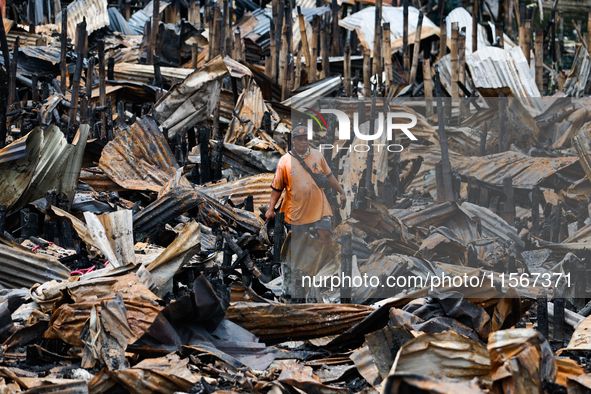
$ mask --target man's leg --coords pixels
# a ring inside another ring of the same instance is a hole
[[[332,244],[332,220],[330,216],[323,216],[315,225],[320,242],[326,245]]]
[[[319,241],[324,244],[327,245],[331,244],[332,243],[332,239],[331,232],[326,230],[318,229],[317,228],[317,232],[319,237]]]

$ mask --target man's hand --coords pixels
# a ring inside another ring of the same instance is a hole
[[[275,212],[272,205],[271,205],[265,214],[266,219],[269,220],[273,219],[275,216]]]
[[[340,193],[340,208],[343,209],[345,208],[346,204],[347,198],[345,193]]]

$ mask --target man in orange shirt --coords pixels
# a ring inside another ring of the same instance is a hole
[[[307,136],[308,130],[303,126],[298,126],[292,130],[292,140],[293,150],[283,156],[278,163],[274,179],[271,185],[272,191],[269,208],[266,214],[266,219],[272,219],[275,215],[274,209],[285,188],[286,192],[280,211],[285,214],[285,221],[291,228],[291,232],[307,232],[316,230],[320,241],[324,244],[332,244],[332,211],[324,192],[313,178],[310,171],[316,174],[324,174],[328,179],[327,185],[340,194],[341,209],[345,207],[346,201],[346,196],[345,192],[331,171],[323,155],[317,150],[310,148]],[[302,160],[308,168],[302,165]]]

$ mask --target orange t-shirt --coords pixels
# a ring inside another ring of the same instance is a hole
[[[317,185],[310,175],[302,166],[296,158],[287,153],[279,161],[271,187],[275,190],[280,191],[286,189],[284,200],[280,211],[285,214],[285,222],[292,224],[299,225],[313,223],[319,220],[324,216],[332,216],[332,212],[327,199],[323,191]],[[314,173],[323,173],[328,176],[332,173],[324,157],[318,150],[310,149],[310,154],[303,160]]]

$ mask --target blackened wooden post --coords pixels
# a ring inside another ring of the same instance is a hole
[[[433,84],[431,76],[431,65],[430,60],[430,58],[423,59],[423,75],[425,98],[425,114],[428,119],[433,115]]]
[[[32,99],[34,103],[36,103],[40,101],[38,83],[38,75],[35,73],[33,73],[32,78]]]
[[[88,66],[86,74],[86,87],[87,105],[90,107],[92,96],[93,85],[94,79],[94,65],[95,61],[94,57],[90,57],[88,61]],[[90,119],[90,113],[88,108],[88,111],[87,120]]]
[[[274,241],[273,256],[273,262],[276,264],[280,263],[281,259],[281,251],[283,244],[284,222],[284,213],[276,213],[275,218],[274,234],[273,243]]]
[[[470,267],[474,268],[478,268],[478,257],[475,249],[473,245],[468,246],[467,262],[467,266]]]
[[[499,101],[499,152],[503,152],[507,151],[507,141],[506,118],[506,114],[507,100],[503,93],[500,93],[498,103]]]
[[[497,37],[495,38],[495,42],[498,37],[499,41],[498,43],[500,48],[504,48],[504,27],[502,23],[496,23],[495,28],[495,34]]]
[[[486,155],[486,141],[488,133],[488,126],[487,122],[484,122],[483,128],[480,133],[480,139],[479,154],[481,157]]]
[[[468,182],[467,193],[467,200],[469,203],[478,204],[479,194],[479,188],[475,183],[471,177]]]
[[[29,13],[29,33],[34,34],[35,34],[35,0],[28,0],[28,5],[29,5],[28,9]]]
[[[158,33],[159,29],[159,19],[160,7],[159,0],[153,0],[153,9],[152,18],[151,31],[150,44],[148,49],[149,51],[149,55],[148,59],[154,62],[154,58]],[[210,34],[212,33],[210,29]]]
[[[329,28],[328,22],[325,27],[321,33],[321,40],[322,62],[322,74],[323,78],[327,78],[331,76],[330,68],[329,55],[329,43],[330,39]]]
[[[478,16],[479,0],[475,0],[474,3],[472,17],[472,53],[476,52],[478,49]]]
[[[78,107],[78,102],[80,90],[80,84],[84,58],[83,56],[86,37],[86,22],[84,19],[83,22],[79,23],[77,27],[77,35],[78,39],[76,48],[77,50],[77,55],[76,66],[73,79],[72,89],[70,116],[67,135],[70,144],[74,136],[72,128],[76,122],[76,118]]]
[[[551,233],[551,242],[556,243],[560,242],[560,236],[559,238],[561,224],[562,214],[562,207],[559,201],[558,204],[553,206],[552,209]]]
[[[535,56],[535,78],[536,84],[541,94],[543,91],[543,73],[544,51],[544,36],[543,29],[538,29],[535,33],[535,40],[534,44]],[[588,35],[591,37],[591,34]]]
[[[393,75],[392,61],[391,46],[391,32],[389,23],[384,23],[382,29],[383,41],[384,61],[385,81],[384,79],[385,89],[385,96],[387,96],[388,88],[392,85]],[[350,47],[354,51],[355,47]]]
[[[515,222],[515,210],[514,193],[512,181],[512,175],[503,178],[503,188],[506,198],[504,206],[504,217],[509,225],[514,226]]]
[[[344,93],[345,97],[351,97],[352,93],[351,78],[351,63],[350,48],[348,44],[344,50],[344,81],[343,79],[344,87]]]
[[[276,60],[278,56],[276,52],[276,42],[274,38],[276,27],[274,18],[270,22],[270,52],[271,72],[268,76],[273,82],[277,83],[277,77]]]
[[[403,74],[405,79],[408,80],[409,74],[408,75],[410,65],[409,58],[408,50],[409,52],[408,43],[408,31],[409,19],[408,14],[409,0],[403,0],[403,46],[402,50],[403,56]]]
[[[254,199],[252,194],[246,197],[244,201],[244,208],[245,210],[250,212],[254,212]]]
[[[451,98],[459,98],[459,84],[458,86],[459,78],[459,23],[453,21],[451,31],[451,71]]]
[[[107,70],[107,79],[110,80],[115,80],[114,71],[114,59],[115,58],[111,57],[108,59]]]
[[[420,47],[420,43],[421,39],[420,37],[422,29],[423,17],[423,12],[419,10],[419,16],[416,30],[415,31],[415,39],[413,51],[412,65],[410,71],[409,84],[413,84],[416,80]]]
[[[557,342],[564,342],[565,327],[564,329],[565,317],[565,305],[564,290],[561,286],[555,289],[554,306],[553,327],[553,332],[554,336],[553,340]],[[559,346],[562,348],[562,345]]]
[[[332,25],[331,39],[332,45],[332,56],[340,56],[341,46],[340,39],[341,39],[339,30],[338,21],[338,5],[337,0],[332,0],[331,3]],[[377,0],[376,3],[381,0]]]
[[[374,39],[373,62],[373,71],[376,76],[377,84],[377,89],[381,92],[382,76],[382,0],[375,0],[375,26]]]
[[[7,132],[7,128],[6,115],[8,104],[7,102],[9,93],[9,77],[7,71],[6,73],[7,68],[0,67],[0,149],[4,147],[6,142]],[[0,231],[0,235],[4,234]],[[0,29],[1,32],[4,29]]]
[[[6,205],[0,205],[0,236],[4,236],[6,220],[6,213],[7,209]]]
[[[532,199],[531,197],[532,205],[532,234],[537,237],[540,235],[540,216],[539,212],[540,198],[540,190],[538,185],[532,187]]]
[[[549,335],[548,318],[548,310],[547,297],[544,295],[537,298],[537,329],[547,340]]]
[[[194,43],[192,46],[192,57],[191,68],[195,69],[197,68],[198,60],[198,44]]]
[[[452,187],[451,170],[451,164],[449,159],[449,155],[447,139],[445,128],[445,120],[443,110],[443,103],[441,82],[438,67],[435,65],[436,83],[437,106],[438,118],[438,129],[441,153],[442,172],[445,191],[445,201],[455,201]]]
[[[302,49],[305,59],[306,63],[306,67],[308,70],[308,80],[310,83],[315,82],[315,72],[313,72],[314,68],[317,65],[312,65],[312,57],[311,55],[306,32],[305,21],[304,17],[299,6],[297,9],[298,13],[298,17],[301,39],[302,45]],[[281,57],[280,55],[280,60],[284,60],[285,56]],[[282,53],[283,51],[283,47],[285,47],[286,42],[282,47]],[[279,82],[282,84],[285,82],[283,80]],[[285,49],[285,53],[287,53],[286,48]]]
[[[206,127],[201,127],[199,133],[200,156],[201,164],[201,174],[200,172],[201,183],[204,184],[211,181],[210,169],[209,146],[209,131]]]
[[[485,207],[487,207],[489,206],[488,195],[488,189],[485,187],[481,187],[480,190],[479,200],[478,205]]]
[[[67,83],[67,57],[66,59],[67,51],[67,42],[68,38],[67,31],[67,26],[68,10],[66,6],[62,11],[61,30],[61,55],[60,59],[61,77],[61,88],[62,92],[66,93]]]
[[[104,108],[106,105],[106,82],[105,59],[104,47],[105,43],[103,39],[98,41],[99,77],[99,105]],[[100,115],[102,132],[101,134],[101,138],[106,138],[107,130],[106,120],[106,116],[105,111],[101,111]]]
[[[10,71],[10,82],[9,103],[7,104],[11,105],[17,100],[16,85],[17,66],[18,62],[19,44],[19,37],[17,36],[15,41],[12,60]]]
[[[317,15],[313,15],[312,28],[313,33],[311,39],[311,65],[309,71],[314,81],[317,80],[317,66],[320,49],[319,41],[320,37],[320,17]]]
[[[441,161],[439,161],[435,166],[435,170],[437,197],[437,203],[444,203],[446,200],[445,185],[443,179],[443,173]]]
[[[342,274],[341,279],[342,279],[340,291],[340,304],[346,304],[351,303],[351,292],[352,270],[352,259],[353,255],[352,246],[352,236],[350,232],[346,232],[342,235],[341,252],[341,272]]]

